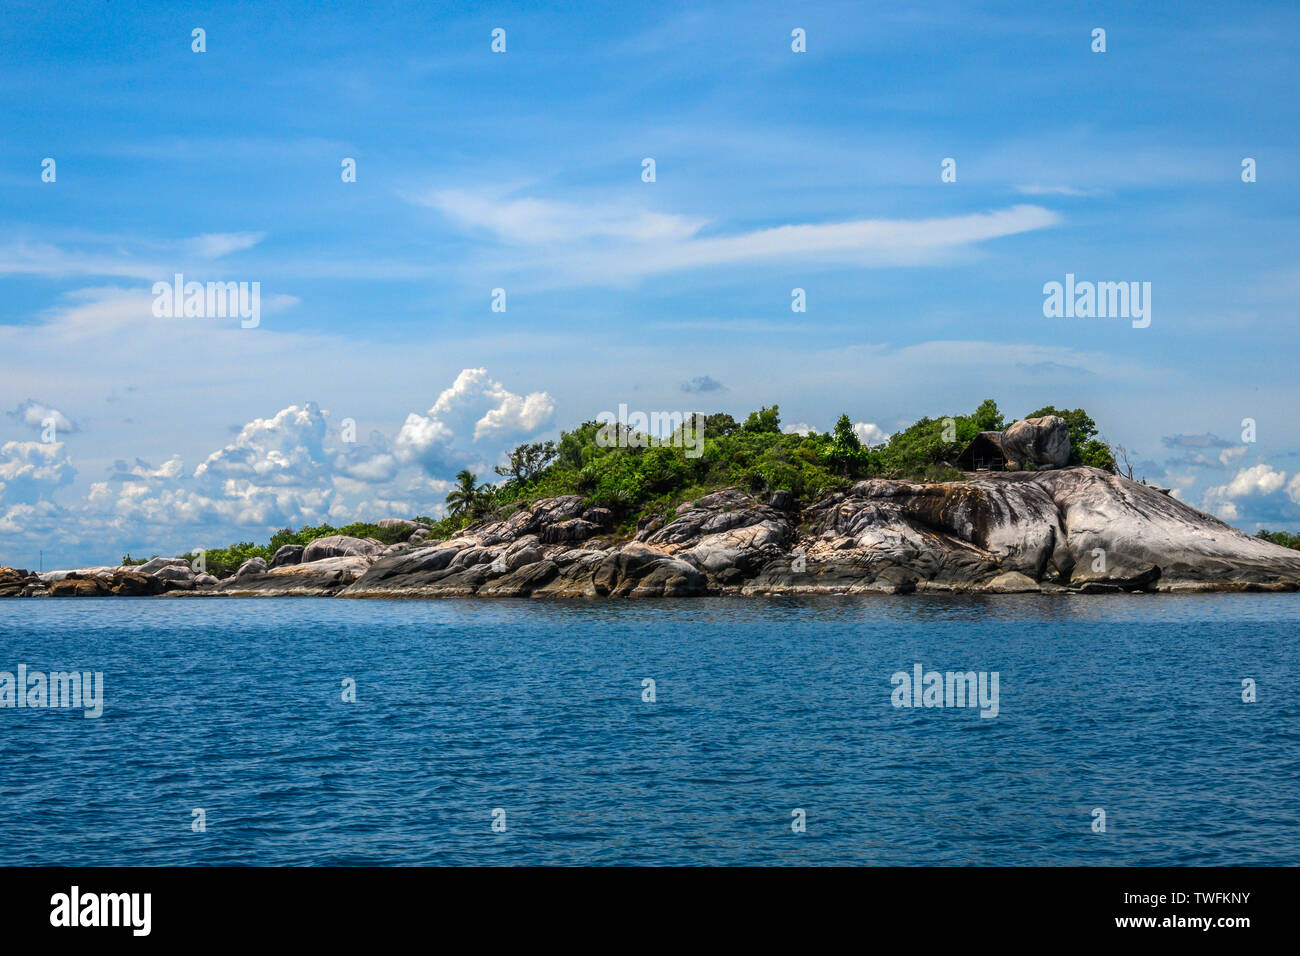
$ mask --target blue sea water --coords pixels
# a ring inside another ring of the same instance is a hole
[[[0,865],[287,864],[1085,864],[1296,864],[1300,859],[1300,595],[976,597],[905,596],[573,602],[487,600],[149,599],[12,600],[0,602],[0,669],[103,671],[103,717],[87,720],[79,710],[0,708]],[[999,672],[999,714],[986,720],[974,709],[893,707],[891,674],[924,669]],[[1242,679],[1257,681],[1258,702],[1242,702]],[[1106,833],[1093,833],[1094,807],[1106,812]],[[794,809],[806,812],[806,833],[791,831]],[[194,808],[204,809],[206,831],[192,831]],[[655,680],[655,702],[643,701],[644,678]],[[356,681],[356,702],[341,699],[348,678]],[[497,808],[505,811],[505,832],[491,829]]]

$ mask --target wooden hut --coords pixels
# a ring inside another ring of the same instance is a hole
[[[980,432],[957,457],[956,466],[965,471],[1002,470],[1005,465],[1005,457],[1001,443],[1002,433],[994,431]]]

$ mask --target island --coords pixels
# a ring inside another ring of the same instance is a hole
[[[561,435],[560,441],[521,445],[496,472],[505,480],[491,486],[462,471],[442,518],[384,519],[372,525],[282,531],[265,547],[246,546],[136,563],[41,573],[0,567],[0,597],[91,596],[426,598],[443,597],[575,598],[944,592],[995,594],[1250,591],[1300,590],[1300,551],[1243,532],[1122,470],[1085,412],[1047,408],[1007,425],[992,401],[968,415],[922,420],[873,448],[861,441],[846,414],[830,434],[782,432],[776,406],[755,412],[742,425],[727,415],[686,417],[672,435],[652,436],[592,421]]]

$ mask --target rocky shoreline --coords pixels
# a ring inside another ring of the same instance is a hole
[[[1032,472],[988,472],[966,482],[928,483],[873,479],[807,504],[779,491],[762,501],[737,489],[721,490],[680,506],[670,515],[644,518],[631,541],[615,537],[609,511],[585,508],[579,495],[544,499],[501,520],[480,522],[450,540],[429,540],[427,528],[413,524],[409,540],[388,547],[375,540],[336,536],[280,549],[270,563],[254,558],[225,580],[195,572],[183,558],[157,558],[143,565],[35,573],[0,567],[0,597],[125,596],[544,597],[676,597],[728,594],[908,593],[916,591],[992,593],[1294,591],[1300,588],[1300,553],[1245,534],[1159,490],[1087,466]]]

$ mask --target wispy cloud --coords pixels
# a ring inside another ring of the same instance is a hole
[[[531,199],[501,199],[491,194],[454,190],[429,193],[417,199],[468,230],[494,236],[500,243],[533,249],[532,267],[564,271],[572,280],[599,283],[673,272],[776,262],[826,263],[861,267],[934,263],[948,254],[988,240],[1052,227],[1061,221],[1057,213],[1037,205],[1024,205],[968,215],[921,219],[857,219],[838,222],[787,224],[731,234],[701,234],[710,223],[703,218],[633,209]],[[516,253],[510,262],[521,264]]]
[[[159,263],[119,254],[64,249],[48,243],[19,241],[0,245],[0,274],[52,277],[109,277],[147,280],[161,276],[165,270]]]
[[[1029,184],[1016,186],[1017,192],[1023,195],[1032,196],[1055,196],[1079,198],[1097,197],[1107,195],[1107,191],[1099,188],[1082,188],[1060,185],[1047,185]]]
[[[40,241],[18,240],[0,244],[0,274],[52,277],[78,277],[156,280],[168,275],[174,270],[201,265],[231,254],[252,248],[264,239],[265,234],[260,232],[210,233],[181,239],[162,241],[144,239],[128,240],[115,236],[89,236],[76,243],[63,245]]]
[[[687,240],[708,224],[705,219],[613,206],[590,206],[528,198],[504,199],[488,194],[456,190],[442,190],[415,197],[416,202],[437,210],[460,225],[490,232],[505,240],[524,244],[571,243],[587,240],[615,240],[637,243]]]
[[[266,234],[259,232],[245,232],[241,233],[209,233],[185,240],[181,244],[181,248],[196,257],[204,259],[213,259],[253,247],[263,240]]]

